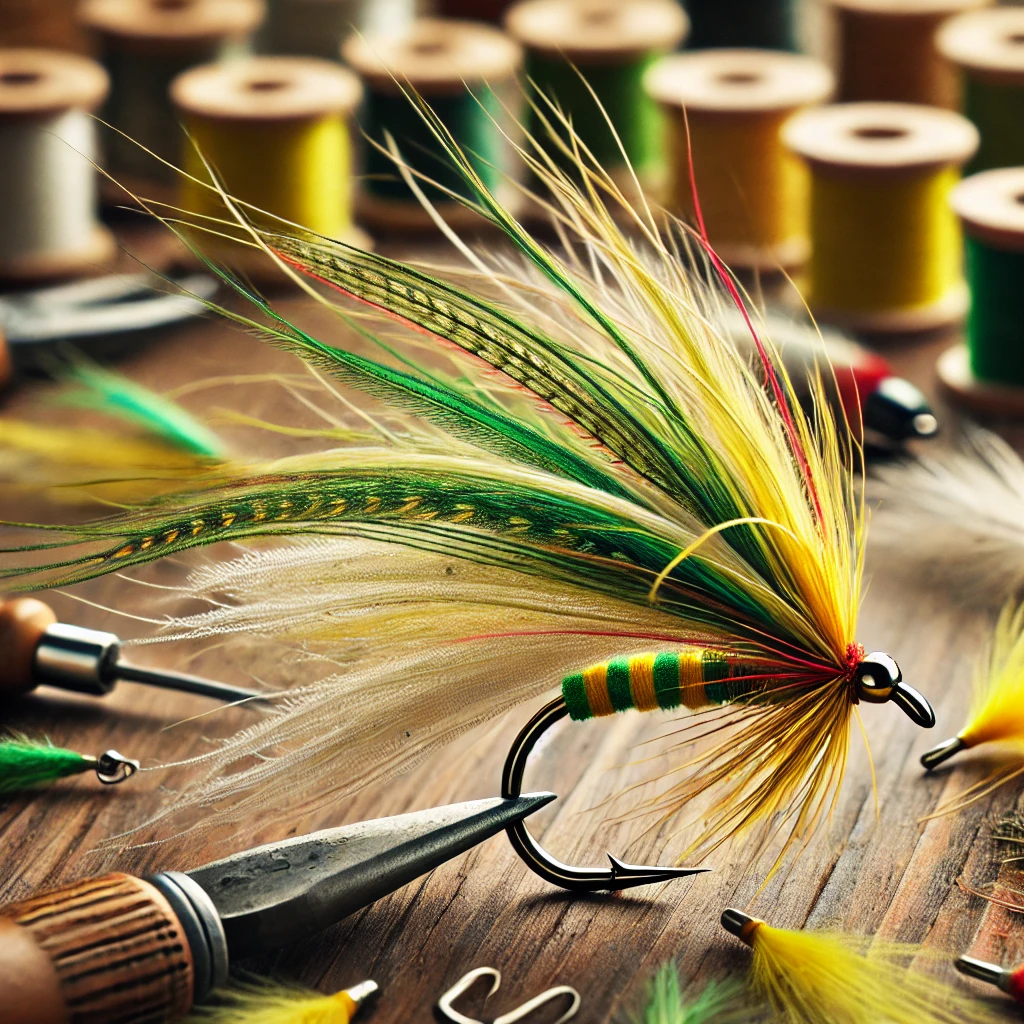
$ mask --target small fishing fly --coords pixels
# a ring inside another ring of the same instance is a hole
[[[854,474],[860,459],[846,421],[831,414],[820,385],[811,413],[803,411],[777,358],[712,250],[704,252],[711,281],[683,256],[676,227],[629,205],[599,166],[579,150],[571,172],[525,142],[520,155],[549,191],[552,215],[571,245],[559,254],[545,248],[500,204],[428,108],[421,112],[475,196],[471,207],[501,230],[525,261],[511,274],[452,237],[474,267],[468,283],[308,233],[246,222],[247,236],[300,279],[324,288],[361,337],[316,339],[223,271],[255,313],[221,312],[312,366],[325,380],[369,395],[376,438],[179,488],[87,524],[63,526],[49,548],[10,547],[0,577],[19,586],[66,586],[217,542],[315,535],[315,539],[256,549],[200,569],[188,586],[211,601],[209,612],[170,621],[164,636],[202,636],[244,632],[327,647],[339,667],[197,760],[195,775],[164,813],[202,805],[205,821],[270,813],[339,796],[415,762],[429,750],[562,681],[562,692],[532,733],[567,715],[579,721],[629,709],[698,711],[686,742],[703,740],[679,781],[657,799],[658,809],[672,813],[707,791],[714,802],[686,853],[708,853],[735,833],[770,824],[806,836],[834,803],[847,756],[850,720],[860,702],[893,702],[923,728],[933,724],[932,710],[886,653],[866,653],[856,636],[865,530],[863,501]],[[725,308],[741,308],[758,354],[755,367],[719,324]],[[624,235],[607,203],[622,206],[640,240]],[[519,743],[506,775],[519,773],[533,743]],[[367,313],[394,328],[384,339],[367,327]],[[608,888],[607,870],[591,887]]]

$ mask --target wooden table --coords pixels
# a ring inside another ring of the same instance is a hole
[[[831,928],[919,943],[949,959],[965,951],[1012,963],[1024,957],[1023,931],[999,911],[957,889],[958,877],[983,885],[997,876],[999,853],[985,837],[989,822],[1012,806],[1018,794],[1012,786],[956,816],[919,823],[940,801],[980,776],[979,761],[968,757],[925,778],[917,760],[923,749],[958,729],[969,697],[972,664],[991,621],[992,609],[965,607],[940,588],[914,587],[912,568],[872,561],[859,638],[869,650],[884,649],[899,660],[906,678],[934,701],[939,725],[926,734],[891,706],[862,708],[877,771],[877,808],[867,758],[857,736],[836,817],[800,858],[758,891],[772,855],[753,863],[744,844],[728,846],[710,860],[715,873],[625,894],[576,897],[554,890],[527,870],[500,836],[352,918],[258,966],[331,991],[373,976],[384,990],[373,1021],[426,1022],[439,995],[472,967],[491,964],[503,972],[504,986],[485,1012],[492,1017],[555,983],[573,984],[584,996],[580,1022],[610,1021],[637,1007],[647,978],[662,961],[677,958],[684,981],[704,981],[745,968],[748,953],[717,923],[722,908],[735,904],[784,927]],[[138,872],[159,868],[188,868],[245,845],[319,827],[495,794],[506,747],[531,712],[525,706],[483,737],[467,737],[403,777],[296,821],[258,825],[228,837],[188,838],[114,854],[96,853],[97,844],[141,820],[161,804],[162,773],[147,773],[128,786],[101,791],[89,777],[28,799],[5,799],[0,807],[0,899],[17,899],[35,888],[118,867]],[[649,772],[649,766],[620,767],[641,755],[640,741],[669,731],[669,716],[631,713],[584,725],[566,724],[533,760],[528,785],[556,790],[560,799],[533,822],[534,830],[550,850],[574,862],[600,862],[608,849],[630,860],[671,862],[684,839],[665,830],[647,834],[645,818],[614,820],[597,804]],[[164,725],[208,708],[204,702],[125,685],[102,704],[46,693],[5,708],[5,723],[91,753],[113,746],[154,765],[194,753],[209,725],[195,722],[161,732]],[[213,375],[294,370],[294,363],[215,319],[183,327],[122,363],[132,376],[161,390]],[[225,388],[191,397],[190,407],[225,404],[296,423],[306,416],[269,385],[245,390]],[[144,615],[155,607],[153,593],[110,577],[75,589],[74,594]],[[934,360],[950,339],[938,337],[888,352],[898,369],[934,394]],[[146,627],[57,595],[58,613],[67,620],[135,636]],[[33,385],[6,400],[5,414],[39,414],[39,388]],[[146,578],[171,583],[197,558],[185,557],[150,569]],[[134,655],[155,663],[180,664],[180,653],[163,644]],[[245,665],[222,665],[224,678],[246,682]],[[327,340],[339,339],[340,328],[316,314]],[[224,433],[239,444],[246,433],[228,426]],[[289,442],[262,440],[263,447],[287,449]],[[304,301],[286,298],[287,311],[301,310]],[[552,1021],[561,1009],[552,1007],[536,1021]],[[467,998],[465,1007],[482,1011],[480,999]]]

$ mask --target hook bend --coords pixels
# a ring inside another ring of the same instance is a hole
[[[515,851],[534,872],[553,884],[571,891],[618,891],[642,885],[653,884],[712,870],[708,868],[666,867],[628,864],[609,854],[610,868],[579,867],[565,864],[548,854],[535,840],[523,822],[519,820],[505,830]],[[521,795],[525,768],[530,754],[543,733],[567,715],[569,710],[560,695],[540,709],[517,736],[506,758],[502,778],[502,798],[512,799]]]

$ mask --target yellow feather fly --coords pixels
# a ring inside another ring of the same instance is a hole
[[[1003,607],[986,656],[981,659],[975,671],[973,700],[966,723],[956,736],[935,746],[921,757],[922,765],[929,771],[962,750],[992,743],[1007,745],[1008,761],[998,766],[983,779],[939,806],[932,817],[943,815],[963,808],[1024,773],[1024,602],[1012,600]]]
[[[365,982],[350,989],[327,995],[299,986],[248,975],[243,979],[233,980],[230,986],[216,992],[216,1005],[195,1007],[184,1024],[288,1024],[349,1024],[363,1001],[378,989],[374,982]]]
[[[902,965],[922,952],[912,944],[874,942],[861,938],[831,933],[817,933],[776,928],[732,908],[722,914],[722,925],[749,945],[753,954],[750,983],[755,995],[767,1001],[784,1024],[992,1024],[1001,1019],[980,1002],[931,977],[913,971]]]

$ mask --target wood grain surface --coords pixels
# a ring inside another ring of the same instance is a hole
[[[969,952],[1009,963],[1024,958],[1024,933],[1019,924],[956,887],[958,877],[980,886],[1007,872],[987,834],[992,820],[1014,805],[1018,792],[1009,787],[958,815],[921,823],[940,801],[981,776],[980,759],[968,756],[926,778],[916,759],[928,746],[958,729],[969,697],[972,664],[993,618],[992,608],[974,606],[941,587],[915,585],[916,567],[871,558],[859,640],[896,657],[907,680],[934,701],[939,725],[930,733],[918,729],[892,705],[862,708],[878,783],[875,803],[868,758],[857,735],[835,819],[759,893],[772,853],[756,861],[744,843],[728,846],[709,859],[713,873],[659,887],[579,898],[554,890],[524,868],[500,836],[340,924],[255,966],[332,991],[372,976],[384,990],[372,1020],[384,1023],[429,1021],[436,998],[470,968],[489,964],[503,971],[504,986],[483,1011],[480,999],[467,997],[465,1007],[491,1018],[552,984],[571,983],[584,996],[580,1022],[620,1021],[638,1007],[647,978],[663,960],[676,958],[685,980],[698,983],[745,968],[747,952],[717,924],[724,906],[744,907],[780,926],[830,928],[924,944],[947,977],[953,955]],[[87,776],[31,798],[4,798],[0,808],[0,900],[21,899],[37,887],[112,870],[185,869],[247,845],[334,824],[495,794],[505,749],[531,711],[525,706],[505,720],[442,751],[412,773],[296,820],[255,823],[226,835],[182,839],[110,853],[96,847],[154,812],[184,770],[150,771],[121,787],[103,789]],[[606,800],[672,759],[637,763],[658,753],[643,741],[672,732],[672,715],[630,713],[587,724],[565,723],[534,757],[527,785],[557,791],[559,800],[532,824],[547,848],[570,861],[599,863],[608,849],[630,860],[673,860],[686,835],[655,824],[637,808]],[[205,702],[124,684],[103,703],[42,692],[2,708],[3,723],[91,753],[113,746],[153,767],[201,751],[207,736],[244,721],[248,711],[231,711],[164,728],[210,708]],[[209,320],[184,326],[121,361],[131,376],[160,390],[227,373],[294,372],[295,363],[221,322]],[[139,636],[148,626],[74,600],[72,595],[142,616],[159,613],[163,594],[113,577],[80,586],[53,600],[62,619]],[[227,386],[191,396],[186,403],[197,411],[227,405],[290,423],[310,423],[310,415],[270,384],[241,390]],[[934,361],[951,338],[932,337],[886,351],[897,368],[934,395]],[[193,665],[240,684],[278,667],[209,650]],[[33,384],[6,398],[1,411],[11,415],[53,416],[52,406],[41,411],[44,386]],[[163,644],[131,653],[140,662],[183,666],[185,651]],[[201,555],[154,566],[141,575],[153,582],[174,583]],[[326,340],[341,340],[341,327],[319,312],[305,317]],[[288,312],[309,314],[308,301],[289,296],[281,302]],[[223,433],[240,446],[252,435],[228,425]],[[557,1018],[559,1006],[536,1016],[538,1024]],[[262,444],[285,451],[292,442],[276,438]],[[0,516],[9,516],[12,501],[0,496]],[[945,427],[954,422],[940,402]]]

